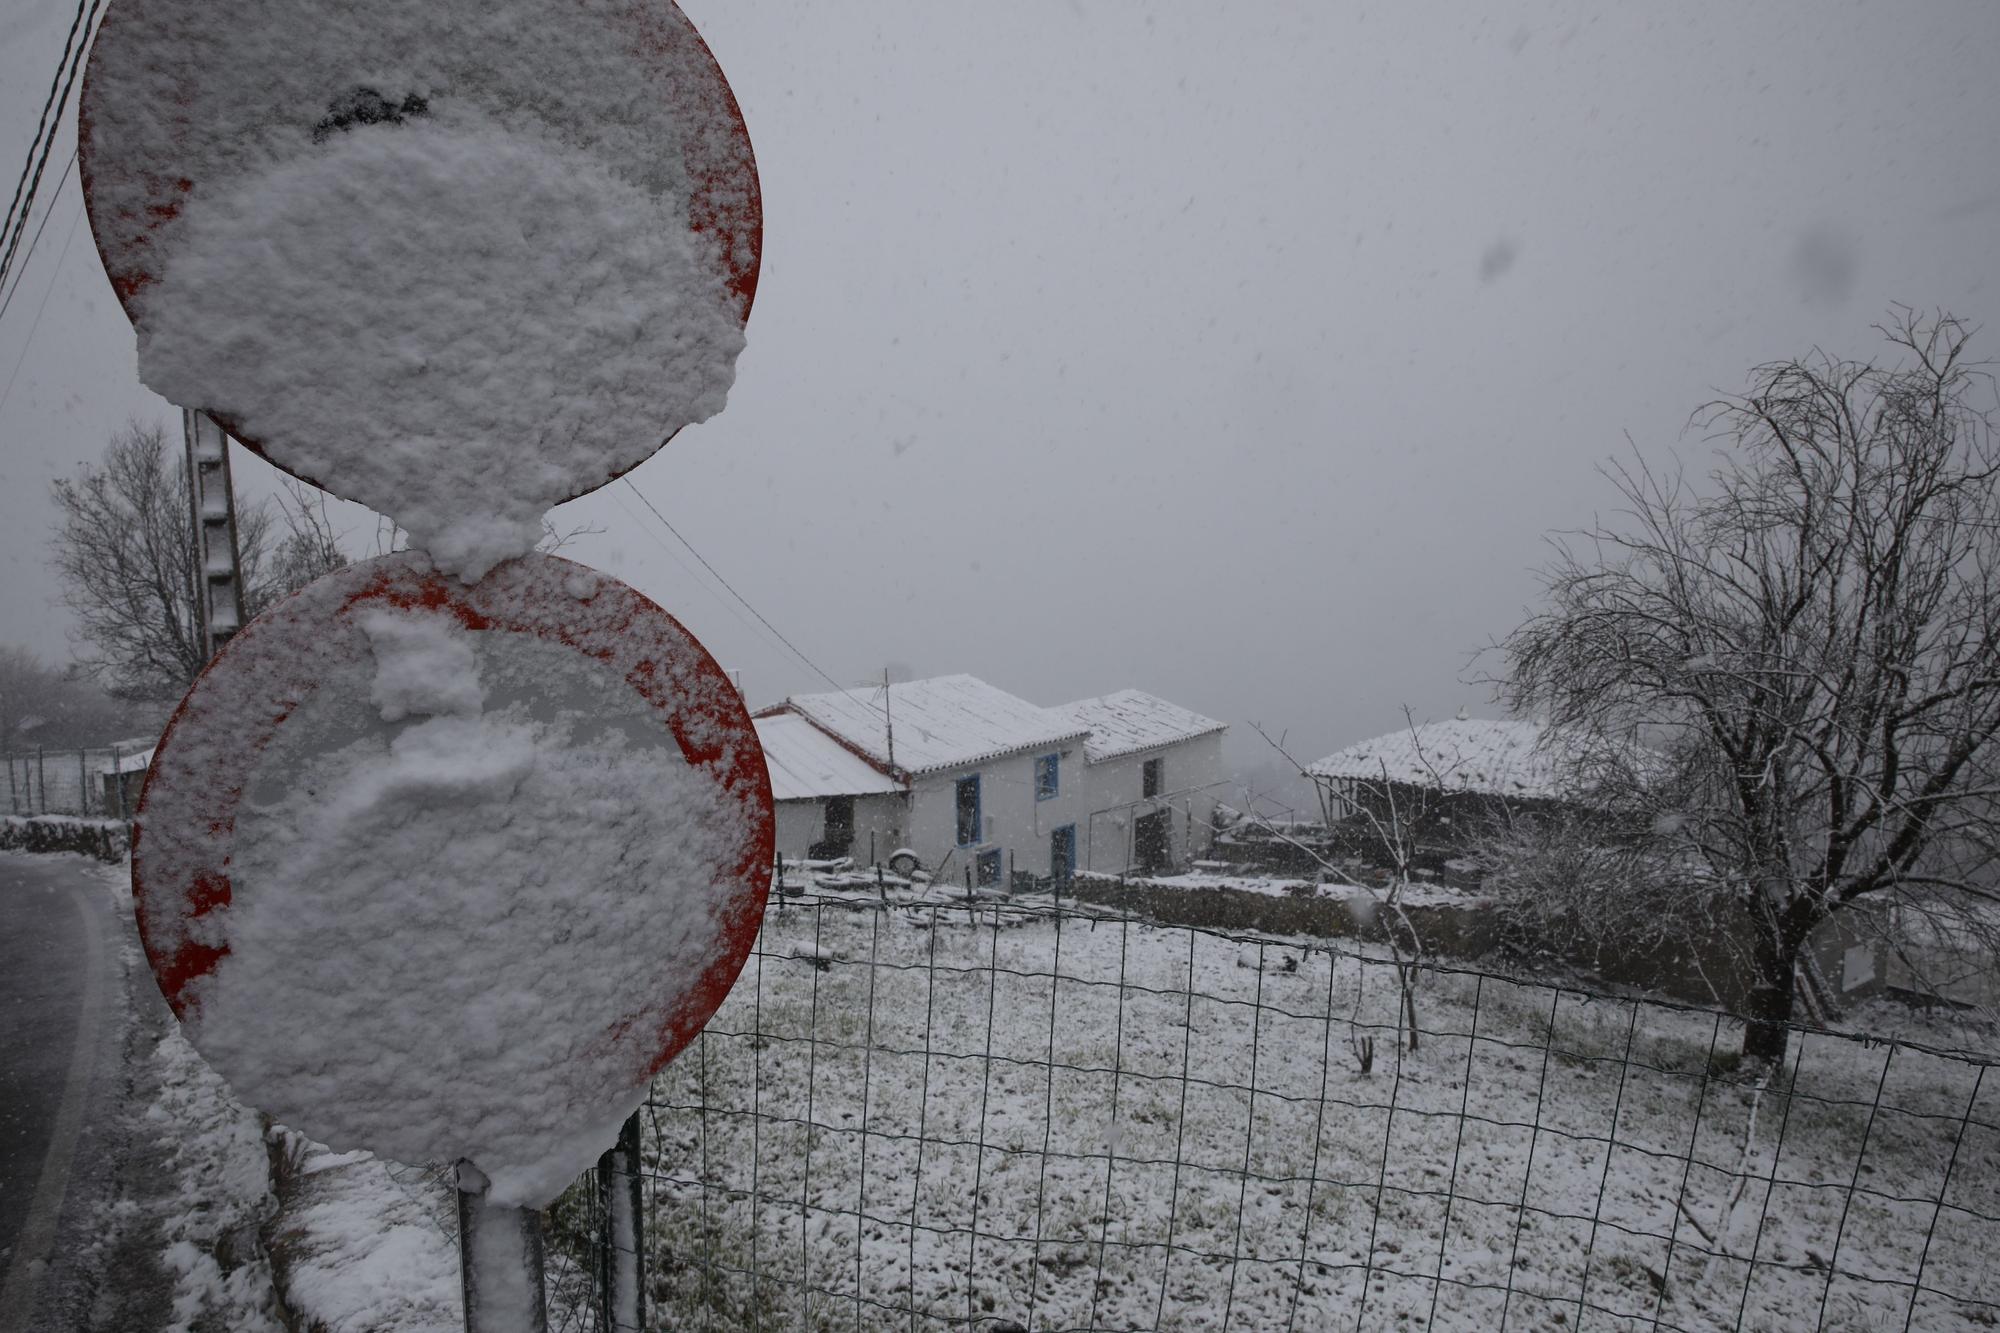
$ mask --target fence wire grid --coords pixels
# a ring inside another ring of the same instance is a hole
[[[648,1327],[738,1329],[1647,1329],[1943,1329],[2000,1327],[1988,1256],[2000,1252],[2000,1081],[1987,1058],[1929,1045],[1794,1029],[1782,1068],[1739,1064],[1740,1024],[1720,1013],[1427,962],[1409,968],[1364,944],[1239,936],[1027,899],[959,903],[820,894],[773,900],[752,958],[710,1027],[657,1081],[641,1112]],[[586,1180],[553,1212],[552,1327],[600,1329],[600,1183]]]
[[[114,777],[121,765],[140,752],[133,747],[102,747],[83,749],[41,749],[0,754],[0,767],[6,771],[0,782],[0,799],[5,801],[4,813],[18,816],[61,815],[114,818],[129,818],[128,802],[137,796],[137,778],[129,776],[122,782]]]

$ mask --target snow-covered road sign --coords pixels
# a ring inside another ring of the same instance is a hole
[[[136,0],[116,0],[92,49],[79,114],[79,152],[88,216],[107,273],[137,332],[140,378],[170,400],[212,416],[233,436],[292,474],[393,517],[440,565],[468,579],[535,544],[548,507],[601,486],[652,456],[682,426],[707,419],[725,405],[760,269],[762,201],[748,132],[726,81],[699,35],[670,0]]]
[[[752,946],[768,889],[774,825],[768,778],[751,721],[728,678],[679,623],[621,582],[552,556],[512,560],[469,588],[407,553],[339,570],[262,615],[231,641],[191,689],[158,747],[134,832],[134,888],[143,941],[161,987],[192,1041],[245,1101],[320,1140],[409,1161],[472,1161],[498,1204],[540,1206],[598,1158],[655,1073],[696,1034],[729,990]]]

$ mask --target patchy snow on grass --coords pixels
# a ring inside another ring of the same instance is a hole
[[[930,906],[871,906],[860,896],[773,905],[757,954],[704,1037],[658,1078],[647,1123],[654,1272],[671,1291],[662,1318],[820,1327],[1010,1320],[1029,1327],[1481,1328],[1498,1326],[1801,1330],[1825,1327],[1901,1327],[1921,1271],[1913,1328],[1972,1327],[1997,1315],[1987,1274],[2000,1234],[2000,1082],[1971,1063],[1902,1047],[1817,1035],[1794,1036],[1794,1060],[1768,1088],[1733,1063],[1739,1027],[1714,1015],[1466,974],[1421,973],[1418,1050],[1398,1041],[1399,992],[1388,962],[1303,941],[1249,942],[1136,922]]]

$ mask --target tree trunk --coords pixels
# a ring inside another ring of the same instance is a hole
[[[1756,912],[1756,938],[1751,960],[1755,974],[1745,1006],[1746,1023],[1742,1051],[1744,1058],[1781,1064],[1786,1055],[1797,984],[1797,966],[1802,947],[1815,922],[1795,909],[1783,910],[1771,908],[1768,916]]]

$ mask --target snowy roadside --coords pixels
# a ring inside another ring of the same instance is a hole
[[[399,1333],[453,1333],[462,1326],[448,1190],[361,1153],[336,1155],[280,1127],[269,1131],[187,1042],[162,1003],[133,933],[129,868],[57,852],[106,895],[124,939],[117,946],[117,1024],[95,1096],[110,1112],[86,1125],[57,1247],[59,1257],[31,1327],[243,1333],[376,1329]]]
[[[262,1235],[264,1224],[275,1212],[262,1126],[257,1116],[236,1103],[221,1079],[210,1070],[176,1029],[159,1042],[152,1056],[161,1090],[145,1117],[169,1146],[175,1200],[165,1211],[167,1265],[174,1278],[172,1333],[214,1327],[276,1333],[285,1328]]]
[[[142,1131],[164,1155],[167,1177],[164,1195],[145,1204],[123,1197],[111,1206],[116,1231],[143,1233],[143,1214],[159,1217],[165,1243],[161,1258],[173,1281],[171,1333],[211,1328],[280,1333],[286,1326],[262,1240],[262,1225],[274,1210],[260,1118],[238,1104],[169,1019],[144,1062],[143,1085],[156,1091],[139,1118]],[[138,944],[128,941],[123,950],[128,986],[160,1008]],[[104,875],[115,906],[129,930],[132,910],[129,861]],[[135,1033],[143,1044],[150,1036],[144,1028]]]
[[[161,1088],[145,1117],[169,1149],[174,1198],[166,1208],[166,1264],[174,1280],[172,1333],[212,1329],[281,1333],[283,1329],[381,1330],[387,1333],[450,1333],[462,1327],[455,1244],[445,1219],[450,1195],[434,1181],[362,1153],[335,1153],[279,1125],[266,1130],[261,1117],[237,1103],[224,1083],[175,1029],[160,1041],[151,1058]]]

